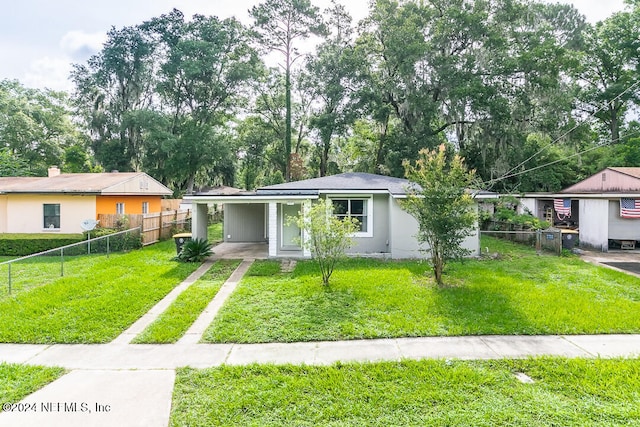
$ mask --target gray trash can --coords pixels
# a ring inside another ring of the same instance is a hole
[[[579,231],[573,230],[564,229],[561,231],[562,235],[562,249],[572,249],[576,247],[578,243],[579,235]]]
[[[177,254],[179,255],[181,251],[184,244],[192,238],[192,234],[190,233],[181,233],[171,236],[173,237],[175,241]]]

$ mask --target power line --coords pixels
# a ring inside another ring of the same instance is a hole
[[[526,159],[506,172],[501,177],[486,181],[493,184],[495,183],[514,176],[518,176],[532,170],[536,170],[541,168],[541,166],[514,173],[514,171],[524,165],[547,149],[547,148],[556,143],[577,129],[577,128],[591,119],[598,113],[606,108],[606,106],[617,100],[640,84],[640,80],[638,80],[614,98],[611,100],[606,102],[598,109],[590,114],[583,123],[577,124],[567,131]],[[597,148],[606,146],[614,142],[614,140],[606,144],[595,147]],[[546,165],[548,166],[563,160],[559,160]],[[577,153],[567,158],[576,157],[574,156],[582,153]]]
[[[562,162],[581,155],[586,153],[597,149],[606,147],[620,140],[620,138],[616,139],[613,139],[605,144],[601,144],[564,157],[545,164],[536,166],[522,171],[517,172],[513,172],[513,168],[509,173],[503,175],[499,178],[494,179],[486,181],[482,184],[493,184],[502,180],[518,176]],[[625,135],[625,138],[636,135],[640,134],[640,131],[636,131]],[[545,148],[549,146],[547,145]]]

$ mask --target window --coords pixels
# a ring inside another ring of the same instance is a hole
[[[120,203],[116,203],[116,214],[124,215],[125,213],[125,204],[122,202],[118,202]]]
[[[332,199],[334,210],[334,214],[339,218],[351,217],[357,219],[359,223],[359,231],[356,235],[365,236],[372,236],[371,221],[371,217],[369,211],[369,205],[370,199]]]
[[[149,203],[147,202],[142,202],[142,213],[144,214],[148,214],[149,212]]]
[[[45,229],[60,229],[60,204],[43,204],[43,217],[44,219],[43,224]]]

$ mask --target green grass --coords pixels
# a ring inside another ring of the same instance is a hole
[[[447,271],[446,279],[451,286],[435,287],[427,264],[416,262],[395,262],[360,259],[348,260],[337,268],[329,288],[323,287],[316,265],[312,261],[299,262],[293,274],[279,274],[279,263],[272,261],[257,261],[203,336],[206,342],[285,342],[415,336],[443,336],[501,334],[569,334],[640,333],[640,279],[619,272],[585,263],[576,257],[537,256],[533,250],[489,239],[482,242],[503,254],[499,260],[471,260],[451,264]]]
[[[598,360],[544,358],[540,359],[485,361],[409,361],[363,364],[340,364],[327,367],[303,366],[274,366],[222,367],[204,370],[185,368],[178,371],[174,392],[170,426],[183,426],[448,426],[630,426],[640,424],[640,360]],[[535,380],[532,384],[523,384],[515,378],[515,372],[525,373]]]
[[[0,363],[0,403],[16,403],[28,395],[36,391],[45,385],[55,380],[65,373],[64,369],[47,367]]]
[[[241,261],[233,260],[217,260],[207,273],[181,293],[168,309],[164,312],[135,339],[134,343],[173,343],[179,340],[215,295],[225,281],[238,266]]]
[[[22,279],[31,285],[9,296],[0,297],[0,342],[31,343],[103,343],[112,340],[127,328],[199,266],[194,264],[174,262],[175,246],[173,241],[167,241],[124,254],[112,254],[108,256],[91,256],[77,257],[65,263],[65,276],[52,279],[41,279],[37,269],[26,270],[28,276]]]
[[[207,238],[209,242],[213,245],[223,241],[223,222],[218,222],[208,226],[208,234]]]

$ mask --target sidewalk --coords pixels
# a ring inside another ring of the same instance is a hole
[[[434,358],[473,359],[523,358],[533,356],[556,356],[589,358],[640,357],[640,335],[506,336],[429,337],[320,342],[249,344],[198,344],[200,337],[248,269],[253,260],[246,260],[237,268],[183,338],[175,344],[160,345],[130,344],[131,340],[167,308],[177,296],[207,271],[212,262],[208,261],[120,336],[108,344],[48,345],[0,344],[0,362],[63,367],[71,372],[27,397],[21,402],[35,405],[36,411],[0,413],[0,425],[27,426],[167,426],[169,421],[175,373],[178,367],[208,368],[224,365],[243,365],[255,363],[327,365],[339,362],[363,362]]]
[[[72,345],[58,344],[49,346],[13,344],[0,344],[0,362],[63,367],[70,370],[169,370],[181,367],[208,368],[222,365],[274,364],[294,364],[325,365],[337,362],[360,362],[431,358],[484,359],[518,358],[538,356],[552,356],[594,358],[635,357],[640,356],[640,335],[577,335],[573,336],[479,336],[406,338],[316,342],[249,344],[201,344],[193,343],[165,345],[137,344],[82,344]]]

